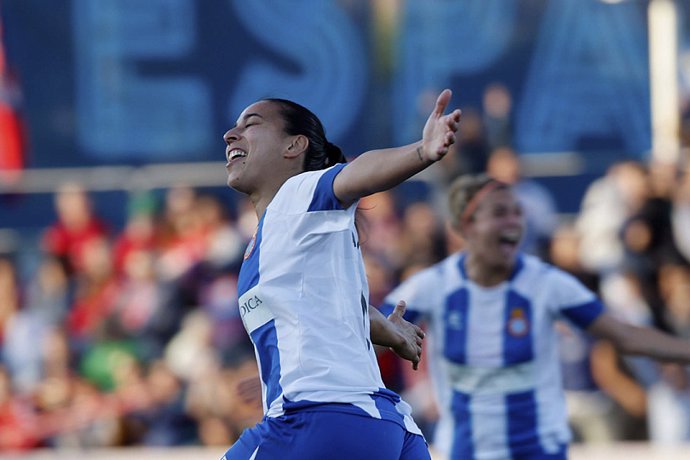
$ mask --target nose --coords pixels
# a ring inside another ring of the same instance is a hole
[[[233,129],[229,129],[224,135],[223,138],[226,144],[229,144],[239,139],[239,137],[236,133],[235,128],[231,128]]]
[[[511,212],[509,216],[509,220],[511,224],[518,225],[523,225],[524,221],[524,216],[522,212]]]

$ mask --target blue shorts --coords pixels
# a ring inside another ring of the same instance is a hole
[[[221,460],[324,460],[352,460],[365,459],[388,460],[431,460],[425,440],[422,436],[410,433],[400,425],[394,422],[350,413],[327,411],[300,411],[273,418],[265,417],[262,422],[250,429],[246,429]]]

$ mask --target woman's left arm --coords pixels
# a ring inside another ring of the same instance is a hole
[[[402,147],[368,151],[353,160],[335,177],[333,186],[335,194],[343,206],[347,207],[362,197],[394,187],[444,157],[456,139],[456,133],[460,120],[460,110],[456,109],[449,114],[444,115],[452,94],[447,88],[438,96],[435,107],[424,126],[422,140]]]
[[[413,369],[417,369],[421,358],[422,348],[422,342],[425,335],[421,328],[407,321],[403,317],[406,306],[405,301],[399,301],[394,310],[388,317],[385,316],[373,306],[369,305],[370,331],[370,337],[373,344],[391,348],[397,355],[412,362]]]

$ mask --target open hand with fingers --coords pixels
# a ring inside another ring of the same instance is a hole
[[[398,335],[399,339],[396,344],[390,347],[397,355],[412,362],[413,369],[417,370],[421,359],[422,349],[422,345],[425,334],[418,326],[405,320],[403,317],[406,307],[406,302],[401,300],[397,304],[393,312],[387,317],[388,321],[394,325]]]
[[[458,108],[446,115],[443,114],[448,105],[452,95],[451,90],[445,89],[438,97],[434,109],[427,120],[423,130],[423,136],[420,156],[431,161],[437,161],[444,157],[448,152],[451,145],[455,143],[461,116],[461,112]]]

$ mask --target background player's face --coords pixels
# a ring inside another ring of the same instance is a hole
[[[508,189],[498,189],[489,193],[480,204],[474,214],[467,237],[468,249],[491,266],[497,266],[508,267],[513,265],[518,249],[519,243],[524,231],[524,222],[522,208],[513,193]]]
[[[284,130],[284,122],[277,104],[267,101],[260,101],[247,107],[238,118],[236,126],[225,133],[227,168],[229,186],[243,193],[249,193],[260,188],[265,179],[281,167],[282,152],[289,146],[290,138]]]

